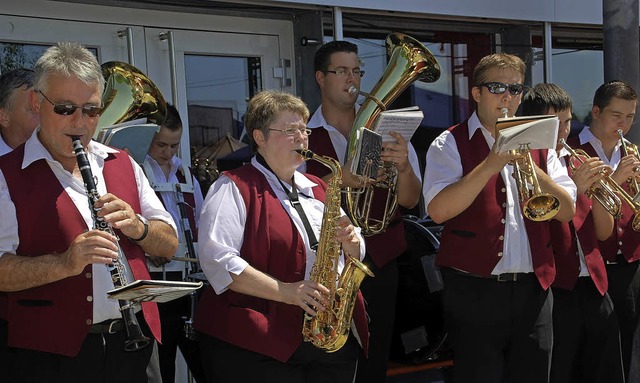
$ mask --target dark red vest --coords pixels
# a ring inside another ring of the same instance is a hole
[[[404,233],[404,228],[399,210],[392,219],[385,231],[379,234],[365,237],[367,252],[372,259],[376,266],[381,267],[399,256],[406,250],[407,246]],[[321,127],[313,129],[313,137],[309,141],[309,149],[317,154],[328,156],[341,161],[337,156],[330,139],[328,132],[325,128]],[[388,190],[380,188],[375,188],[371,209],[371,217],[376,218],[380,218],[383,216]],[[307,172],[319,177],[323,177],[330,173],[329,169],[317,161],[310,160],[306,162],[307,168]]]
[[[582,194],[577,196],[576,207],[576,213],[571,224],[555,220],[551,220],[551,238],[557,274],[552,287],[572,291],[578,279],[580,271],[579,255],[575,238],[576,232],[579,239],[589,273],[596,287],[602,296],[608,290],[608,282],[605,265],[598,246],[595,231],[595,225],[592,213],[592,200]],[[572,175],[571,169],[567,167],[568,175]]]
[[[300,307],[255,297],[228,290],[218,296],[211,287],[206,287],[198,303],[195,325],[196,329],[205,333],[242,348],[266,355],[283,362],[288,360],[302,341],[303,311]],[[240,250],[242,257],[253,267],[285,283],[291,283],[304,279],[306,259],[303,241],[291,219],[283,208],[264,175],[251,165],[247,165],[225,173],[239,189],[247,208],[247,221],[245,226],[243,246]],[[365,351],[368,345],[368,331],[363,299],[359,292],[353,317]],[[320,185],[313,189],[315,198],[324,202],[326,185],[319,178],[308,176],[312,181]]]
[[[622,204],[622,217],[615,221],[613,234],[609,239],[599,242],[599,247],[603,258],[607,261],[615,261],[619,249],[627,261],[632,262],[640,259],[640,234],[632,229],[633,211],[629,204],[623,201]],[[586,143],[583,145],[579,145],[579,140],[577,137],[569,140],[569,144],[576,149],[582,149],[590,156],[599,157],[590,143]],[[621,187],[628,192],[628,188],[625,182]]]
[[[506,211],[506,188],[503,180],[499,173],[492,176],[484,188],[469,207],[459,215],[445,222],[440,246],[435,263],[440,266],[456,268],[480,276],[489,276],[501,258],[501,254],[504,250],[503,241],[505,231]],[[548,222],[534,222],[524,218],[532,256],[533,268],[543,288],[547,289],[551,284],[555,276],[553,253],[551,247]],[[467,121],[450,129],[456,141],[463,170],[463,176],[472,171],[489,153],[489,148],[481,132],[477,129],[470,141],[468,135],[468,126]],[[546,173],[547,150],[532,150],[531,154],[534,162]]]
[[[17,292],[8,293],[9,346],[36,350],[70,356],[77,355],[90,326],[93,313],[92,303],[86,298],[93,295],[91,267],[89,264],[79,275],[41,286]],[[16,209],[20,242],[17,253],[22,256],[36,256],[47,254],[63,253],[77,236],[87,230],[85,222],[51,170],[45,160],[39,160],[20,170],[24,151],[24,144],[0,160],[0,168],[5,176],[11,197]],[[109,154],[103,172],[108,191],[130,204],[137,213],[141,211],[134,173],[128,155]],[[125,253],[135,279],[149,279],[144,253],[140,247],[127,240],[120,240],[120,246]],[[153,303],[143,303],[144,316],[156,339],[160,340],[160,326],[157,305]]]

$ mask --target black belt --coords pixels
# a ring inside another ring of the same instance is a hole
[[[113,319],[94,324],[89,327],[89,333],[97,334],[108,333],[112,334],[120,331],[125,328],[124,321],[121,319]]]
[[[536,275],[532,272],[528,273],[521,272],[509,273],[504,273],[497,275],[481,276],[473,274],[463,271],[451,268],[447,269],[456,274],[470,277],[475,278],[479,278],[491,280],[494,280],[498,282],[515,282],[519,280],[527,279]]]

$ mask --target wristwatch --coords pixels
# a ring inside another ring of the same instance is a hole
[[[136,214],[137,218],[142,222],[144,226],[144,230],[142,235],[138,238],[133,238],[129,237],[130,240],[134,242],[138,242],[144,240],[147,236],[148,235],[149,223],[147,219],[143,216],[140,214]]]

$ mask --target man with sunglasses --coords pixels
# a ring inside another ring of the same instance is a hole
[[[332,41],[319,48],[314,57],[315,76],[321,92],[322,103],[308,122],[308,127],[314,132],[309,141],[309,148],[316,153],[329,156],[343,163],[348,140],[351,133],[358,108],[356,104],[359,92],[351,92],[350,88],[360,89],[363,72],[361,68],[357,45],[345,41]],[[358,362],[357,382],[385,382],[395,314],[395,306],[398,278],[397,258],[405,251],[406,245],[401,214],[397,214],[383,233],[365,237],[368,252],[364,261],[374,274],[375,278],[365,278],[360,287],[368,306],[370,341],[367,358],[361,353]],[[399,134],[391,132],[396,142],[383,143],[382,160],[394,162],[398,171],[398,202],[401,207],[410,209],[417,205],[420,195],[420,179],[419,162],[414,147]],[[387,189],[376,188],[374,201],[371,206],[371,216],[381,217],[384,209]],[[322,177],[328,177],[329,169],[314,161],[305,163],[307,172]],[[354,187],[362,186],[347,169],[343,169],[343,187],[349,186]]]
[[[58,43],[46,51],[35,65],[34,91],[30,95],[30,107],[39,114],[40,125],[26,143],[0,159],[0,209],[3,215],[0,221],[0,291],[8,291],[9,350],[8,361],[11,367],[2,377],[11,382],[80,382],[99,378],[111,382],[160,382],[156,341],[161,337],[156,303],[145,303],[137,315],[143,334],[152,339],[150,346],[130,353],[124,350],[128,327],[124,324],[118,301],[107,299],[107,291],[115,288],[108,268],[122,251],[126,256],[122,261],[127,280],[150,279],[145,263],[145,253],[169,258],[175,254],[177,240],[175,224],[149,185],[140,167],[125,153],[90,140],[97,128],[104,82],[100,66],[91,52],[78,43]],[[91,206],[72,145],[72,137],[80,137],[100,198]],[[112,227],[117,236],[94,228],[93,210]]]
[[[436,138],[428,150],[423,191],[428,213],[435,222],[444,224],[440,247],[435,263],[441,267],[445,286],[443,297],[445,320],[454,354],[454,382],[522,382],[541,383],[549,381],[550,362],[552,346],[552,295],[549,288],[555,274],[552,249],[548,245],[550,238],[549,222],[533,222],[523,217],[511,161],[517,158],[517,154],[498,154],[495,145],[495,128],[498,118],[514,115],[521,101],[526,66],[519,57],[507,54],[495,54],[483,57],[474,69],[472,95],[477,105],[475,113],[466,121],[449,129]],[[535,172],[543,192],[553,194],[560,202],[560,209],[555,218],[567,223],[573,216],[575,211],[575,185],[562,169],[554,150],[531,150]]]

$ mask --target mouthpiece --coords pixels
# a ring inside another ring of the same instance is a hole
[[[302,148],[300,149],[296,149],[295,151],[301,155],[305,160],[308,160],[313,159],[314,153],[311,151],[307,149]]]
[[[502,113],[504,118],[508,118],[508,108],[501,108],[501,113]]]
[[[358,90],[354,85],[351,85],[348,90],[348,93],[351,94],[358,94],[359,91]]]

